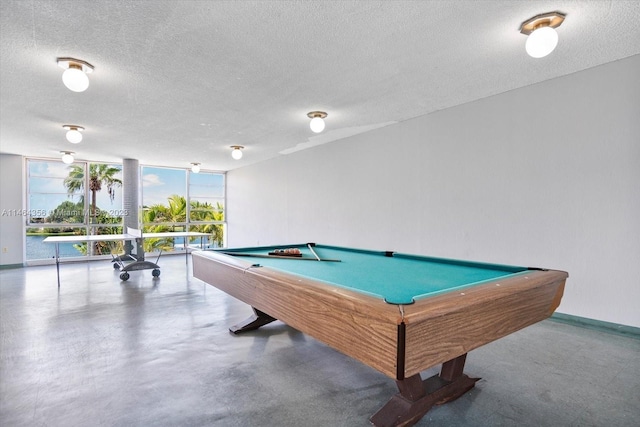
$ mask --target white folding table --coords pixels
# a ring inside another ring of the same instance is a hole
[[[127,228],[127,234],[85,235],[59,236],[50,236],[42,240],[46,243],[51,243],[55,244],[55,255],[57,275],[58,287],[60,287],[60,254],[59,247],[60,243],[81,243],[129,241],[136,241],[141,243],[142,240],[148,238],[177,238],[181,237],[185,238],[185,252],[186,262],[188,263],[188,243],[187,239],[191,237],[200,237],[200,247],[203,248],[204,238],[208,237],[209,233],[195,232],[175,232],[143,233],[138,229]],[[129,271],[152,269],[152,276],[157,278],[160,274],[160,266],[156,263],[144,260],[144,254],[139,254],[137,258],[132,258],[132,262],[126,264],[121,257],[114,257],[114,268],[119,268],[121,272],[120,279],[124,281],[129,279]],[[159,259],[162,252],[160,252]]]

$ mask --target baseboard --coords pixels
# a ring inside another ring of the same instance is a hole
[[[634,338],[640,339],[640,328],[608,322],[560,313],[554,313],[550,319],[556,321],[567,324],[584,327]]]
[[[4,265],[0,265],[0,270],[7,269],[23,268],[25,266],[22,264],[6,264]]]

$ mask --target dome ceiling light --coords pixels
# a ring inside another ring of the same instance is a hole
[[[83,138],[81,131],[84,131],[84,127],[75,125],[63,125],[63,128],[67,130],[66,135],[66,139],[71,143],[76,144],[81,142]]]
[[[309,124],[311,130],[315,133],[319,133],[323,131],[325,127],[324,119],[329,115],[325,112],[319,111],[313,111],[306,114],[311,120]]]
[[[94,70],[94,66],[85,61],[72,58],[57,58],[58,67],[65,69],[62,76],[63,82],[68,89],[75,92],[84,92],[89,86],[89,79],[87,75]]]
[[[72,164],[74,161],[74,154],[76,153],[69,151],[61,151],[62,156],[61,158],[64,164]]]
[[[550,54],[556,48],[558,41],[558,35],[555,29],[561,25],[565,19],[566,15],[559,12],[551,12],[536,16],[522,23],[520,28],[520,32],[528,36],[525,46],[527,53],[534,58],[541,58]]]
[[[233,159],[238,160],[242,158],[243,154],[243,153],[241,150],[245,148],[242,146],[235,145],[230,147],[231,149],[232,147],[232,151],[231,155]]]

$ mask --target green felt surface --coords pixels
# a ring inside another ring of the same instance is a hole
[[[419,299],[476,285],[486,281],[521,273],[528,270],[523,267],[506,266],[393,253],[392,257],[385,256],[383,252],[369,251],[320,245],[315,245],[314,249],[319,258],[340,260],[340,262],[307,261],[298,259],[243,257],[252,263],[311,278],[379,297],[392,304],[409,304]],[[266,255],[274,249],[298,247],[302,252],[304,258],[315,258],[306,245],[289,245],[251,248],[227,249],[218,251],[239,256],[243,254]]]

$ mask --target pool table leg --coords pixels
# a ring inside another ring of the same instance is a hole
[[[248,331],[257,329],[262,326],[277,320],[269,315],[259,310],[254,307],[252,307],[254,314],[248,318],[243,321],[229,328],[229,331],[235,334],[239,334]]]
[[[389,427],[412,426],[422,418],[433,406],[445,403],[456,399],[474,387],[475,383],[480,378],[471,378],[462,373],[466,358],[465,354],[442,364],[441,373],[423,381],[419,373],[401,380],[396,380],[399,392],[395,395],[375,414],[369,419],[375,427]]]

